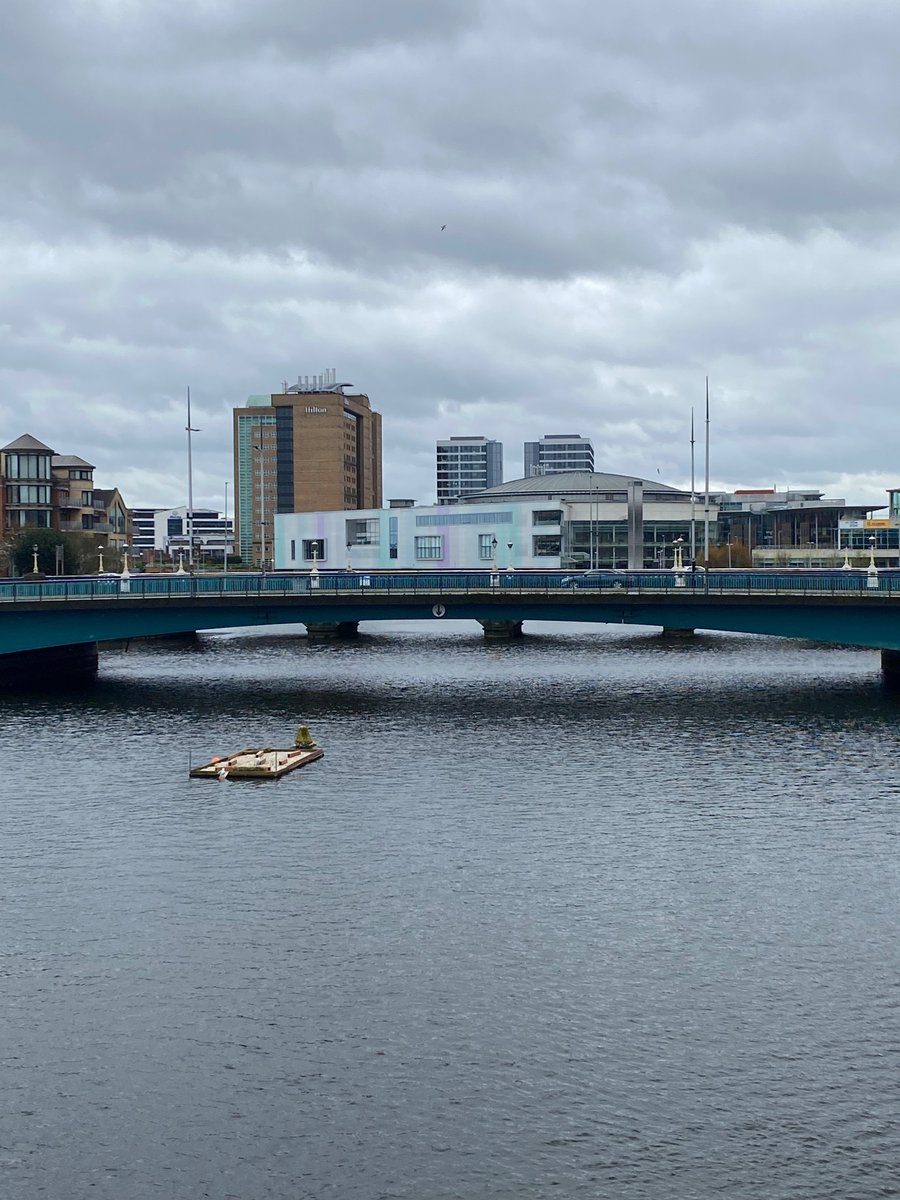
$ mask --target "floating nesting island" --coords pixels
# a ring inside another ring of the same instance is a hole
[[[276,779],[323,756],[324,751],[316,746],[306,748],[298,747],[287,749],[246,749],[226,757],[214,758],[208,763],[190,770],[189,777],[224,780],[231,779]]]

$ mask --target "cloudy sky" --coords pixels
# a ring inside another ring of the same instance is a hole
[[[185,387],[193,389],[195,500],[221,508],[231,469],[231,408],[327,366],[368,395],[385,420],[385,493],[434,500],[434,439],[481,433],[504,441],[506,478],[521,474],[522,441],[558,431],[592,436],[599,468],[688,484],[690,406],[702,440],[704,376],[710,375],[713,483],[722,486],[812,485],[852,500],[881,502],[884,487],[900,483],[900,7],[892,0],[496,0],[9,0],[0,16],[0,445],[26,432],[96,464],[99,485],[119,485],[130,505],[186,502]]]

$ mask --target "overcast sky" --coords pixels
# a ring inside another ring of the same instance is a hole
[[[504,441],[506,479],[522,474],[522,442],[552,432],[591,435],[599,468],[688,485],[690,406],[698,419],[698,476],[702,478],[703,377],[710,375],[712,476],[715,486],[813,485],[851,500],[881,503],[885,487],[900,483],[900,153],[900,9],[895,0],[552,0],[46,0],[8,0],[0,16],[0,445],[26,432],[94,463],[99,486],[119,485],[130,506],[186,502],[185,387],[193,389],[195,501],[221,508],[231,469],[231,408],[331,366],[384,415],[384,494],[434,501],[434,440],[478,433]]]

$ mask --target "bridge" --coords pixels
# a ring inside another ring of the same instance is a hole
[[[900,573],[857,571],[816,575],[763,572],[612,572],[590,587],[585,579],[550,573],[489,571],[411,574],[324,574],[122,576],[58,580],[22,580],[0,583],[0,684],[95,671],[99,643],[234,627],[303,624],[313,639],[353,635],[361,622],[460,619],[479,621],[489,639],[519,636],[524,621],[607,623],[661,627],[668,631],[714,630],[761,634],[880,649],[885,675],[900,679]]]

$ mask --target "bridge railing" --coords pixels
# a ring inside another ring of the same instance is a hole
[[[243,597],[307,595],[445,593],[465,594],[506,593],[552,595],[679,595],[688,600],[691,596],[732,594],[757,595],[888,595],[900,597],[900,573],[881,571],[874,581],[863,571],[808,576],[770,572],[684,572],[680,580],[674,571],[646,572],[609,572],[596,579],[557,572],[540,573],[503,571],[388,574],[360,572],[312,575],[308,573],[241,575],[108,576],[58,580],[0,582],[0,602],[55,601],[113,598],[180,599],[191,597]]]

